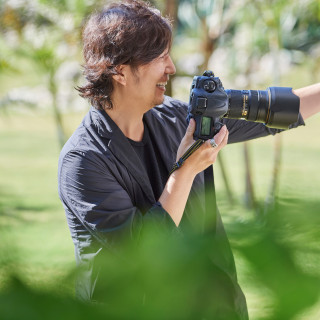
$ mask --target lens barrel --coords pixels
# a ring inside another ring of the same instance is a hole
[[[292,124],[298,120],[300,103],[300,99],[292,92],[292,88],[284,87],[270,87],[266,90],[225,90],[228,96],[228,101],[229,105],[227,114],[223,117],[235,119],[243,119],[249,121],[264,123],[267,127],[282,129],[287,129]]]

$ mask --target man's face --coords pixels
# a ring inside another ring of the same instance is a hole
[[[175,67],[172,61],[168,50],[165,50],[160,56],[149,63],[145,65],[139,66],[136,71],[132,71],[132,75],[128,81],[128,92],[134,100],[132,101],[139,102],[140,106],[146,111],[153,107],[162,103],[164,99],[164,94],[166,89],[166,85],[170,75],[175,73],[176,71]]]

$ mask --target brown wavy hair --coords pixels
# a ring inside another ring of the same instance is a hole
[[[83,98],[87,98],[93,106],[99,109],[112,108],[111,95],[113,91],[113,85],[112,76],[117,74],[117,66],[124,64],[130,65],[134,71],[138,66],[146,64],[158,57],[166,48],[171,47],[172,39],[172,34],[171,23],[169,19],[162,16],[160,12],[145,2],[134,0],[118,3],[114,3],[105,8],[101,11],[93,14],[89,17],[84,29],[83,34],[84,74],[88,83],[77,88]]]

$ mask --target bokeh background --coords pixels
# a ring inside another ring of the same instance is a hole
[[[0,315],[1,319],[85,318],[115,317],[116,310],[122,310],[121,317],[126,318],[165,318],[163,313],[144,314],[128,302],[124,312],[120,294],[113,299],[113,307],[93,309],[74,300],[73,282],[75,270],[73,246],[57,191],[57,166],[59,153],[63,144],[80,122],[89,107],[88,103],[80,98],[74,88],[82,82],[81,32],[86,15],[108,2],[88,0],[0,0]],[[320,177],[319,173],[320,153],[320,116],[316,115],[306,121],[306,126],[279,135],[226,147],[219,156],[219,160],[214,166],[218,205],[235,254],[240,283],[246,295],[251,319],[301,319],[315,320],[320,318],[320,231]],[[168,87],[167,93],[187,102],[192,78],[208,68],[221,78],[225,88],[242,89],[262,89],[276,85],[297,88],[320,82],[320,0],[224,0],[161,0],[151,2],[173,20],[174,36],[172,56],[178,70]],[[167,307],[173,319],[201,318],[202,305],[194,304],[180,305],[184,312]],[[143,279],[146,273],[134,273],[134,268],[121,269],[117,266],[119,273],[112,276],[117,278],[124,273]],[[142,259],[144,272],[150,267],[148,257],[152,248],[146,248]],[[175,264],[175,270],[188,270],[188,259],[185,257]],[[160,276],[150,284],[166,295]],[[125,289],[133,295],[139,289],[139,280]],[[199,243],[190,240],[187,250],[194,251]],[[199,254],[205,257],[209,250],[199,245]],[[177,251],[183,249],[186,244],[177,243],[173,248]],[[116,291],[116,284],[110,284],[107,290]],[[191,285],[185,287],[185,292],[194,292]],[[203,272],[204,284],[209,273]],[[110,273],[115,271],[114,265],[110,265]],[[163,260],[171,258],[164,253]]]

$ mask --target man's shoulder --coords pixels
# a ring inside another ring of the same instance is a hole
[[[166,118],[173,121],[180,120],[185,121],[187,114],[188,107],[187,103],[184,102],[173,98],[168,96],[166,96],[162,104],[160,105],[155,106],[152,110],[154,115],[155,115],[161,118]]]
[[[162,104],[156,106],[149,111],[145,114],[145,118],[151,129],[159,134],[163,134],[163,130],[165,130],[166,134],[175,137],[174,140],[178,140],[180,141],[185,132],[187,125],[187,120],[186,122],[188,106],[185,102],[166,96]]]
[[[177,99],[175,99],[169,96],[165,96],[165,98],[162,104],[155,107],[155,109],[165,112],[165,111],[174,112],[181,112],[182,110],[186,112],[187,112],[188,106],[188,104],[187,103]]]
[[[81,123],[73,133],[65,144],[60,153],[60,161],[68,154],[71,152],[81,152],[81,154],[90,154],[94,153],[101,154],[106,154],[108,150],[107,145],[108,142],[107,135],[103,136],[103,134],[107,129],[101,125],[99,115],[95,109],[91,108],[88,112],[84,117]]]

